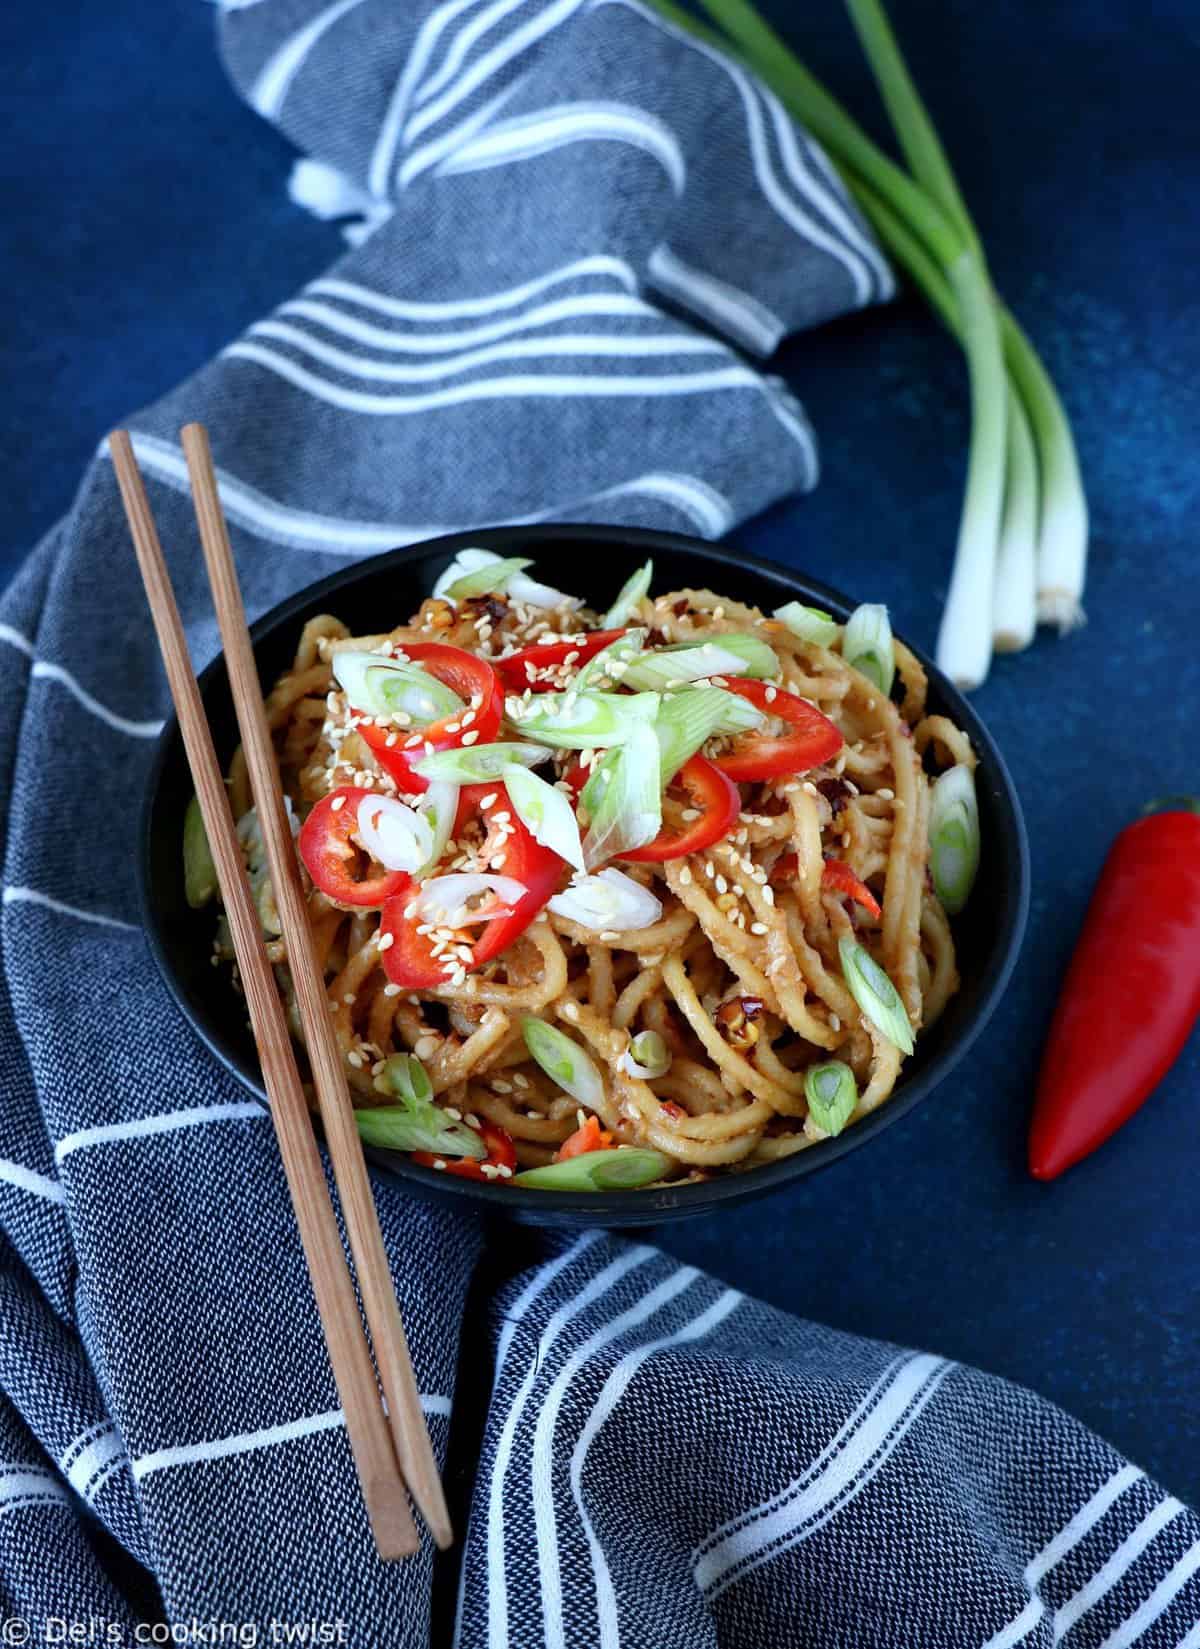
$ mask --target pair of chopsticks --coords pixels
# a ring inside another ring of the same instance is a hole
[[[150,506],[128,432],[112,432],[109,445],[215,866],[266,1083],[274,1126],[367,1514],[379,1555],[388,1561],[415,1552],[420,1542],[407,1499],[410,1494],[439,1548],[451,1544],[452,1530],[416,1384],[322,977],[313,952],[304,896],[206,430],[192,423],[180,433],[230,684],[325,1133],[370,1336],[368,1346],[277,987],[266,953],[221,773]]]

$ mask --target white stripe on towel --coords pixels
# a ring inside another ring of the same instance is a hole
[[[65,1203],[65,1193],[60,1183],[56,1180],[8,1159],[0,1159],[0,1181],[13,1187],[50,1202],[60,1204]]]
[[[249,93],[249,102],[263,117],[270,118],[278,114],[294,79],[312,49],[323,34],[344,15],[359,4],[362,0],[335,0],[335,3],[312,19],[283,43],[262,68]]]
[[[3,891],[3,902],[5,906],[17,904],[30,904],[83,921],[126,931],[137,931],[136,925],[117,918],[71,905],[31,888],[15,886],[6,886]]]
[[[185,1108],[128,1121],[95,1126],[73,1132],[62,1138],[55,1147],[55,1159],[60,1165],[67,1156],[79,1150],[108,1144],[140,1139],[223,1121],[265,1120],[269,1117],[265,1106],[252,1101],[241,1101],[203,1107]]]

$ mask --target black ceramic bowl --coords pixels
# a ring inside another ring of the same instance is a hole
[[[414,1193],[475,1210],[489,1209],[538,1223],[625,1226],[682,1218],[785,1187],[865,1145],[908,1112],[948,1076],[986,1024],[1004,989],[1019,949],[1028,905],[1028,849],[1019,805],[1001,756],[971,707],[925,658],[930,680],[929,703],[967,731],[980,758],[977,783],[984,849],[979,877],[966,912],[954,923],[962,986],[937,1024],[920,1038],[892,1097],[877,1111],[839,1136],[774,1164],[697,1183],[642,1192],[568,1193],[530,1191],[436,1174],[395,1153],[372,1152],[375,1162],[403,1180]],[[742,554],[737,548],[658,532],[547,525],[462,533],[378,556],[328,577],[275,608],[253,627],[253,641],[265,690],[291,662],[299,630],[312,615],[330,610],[358,633],[400,620],[416,607],[458,549],[472,543],[501,553],[532,552],[540,575],[585,597],[601,611],[636,567],[653,555],[656,589],[708,586],[769,610],[794,597],[845,617],[853,604],[820,583]],[[261,1072],[240,1001],[230,990],[226,972],[210,967],[213,910],[193,912],[185,901],[181,847],[184,812],[193,790],[176,721],[168,721],[157,747],[143,815],[139,870],[144,925],[163,978],[182,1011],[214,1054],[254,1092],[263,1096]],[[203,672],[199,684],[222,766],[237,742],[224,665],[219,657]]]

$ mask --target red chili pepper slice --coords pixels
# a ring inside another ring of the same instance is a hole
[[[832,858],[825,858],[822,875],[823,885],[848,896],[875,918],[881,917],[882,911],[877,899],[870,889],[845,862]]]
[[[1029,1142],[1029,1168],[1036,1179],[1051,1180],[1092,1152],[1136,1112],[1173,1064],[1200,1014],[1200,815],[1171,809],[1128,825],[1115,840],[1097,883],[1065,981],[1043,1055]]]
[[[608,630],[591,632],[565,641],[531,646],[496,661],[495,667],[509,690],[522,693],[529,687],[535,693],[555,690],[554,681],[535,678],[525,666],[530,665],[539,671],[561,665],[574,653],[573,663],[582,666],[604,648],[626,633],[624,627]]]
[[[358,808],[361,800],[379,799],[378,793],[361,788],[343,786],[329,793],[315,805],[305,821],[298,838],[299,854],[315,886],[335,904],[357,907],[377,907],[393,896],[409,880],[405,872],[386,871],[374,876],[360,876],[355,872],[367,865],[370,857],[351,839],[358,827]]]
[[[415,764],[423,759],[430,744],[437,751],[460,747],[470,733],[478,735],[469,742],[482,744],[494,742],[504,711],[504,688],[501,680],[488,661],[450,644],[432,643],[405,643],[403,650],[409,658],[464,700],[464,710],[420,729],[420,743],[409,746],[407,742],[414,734],[383,722],[365,721],[356,729],[380,764],[407,794],[424,793],[430,782],[415,771]],[[482,699],[472,713],[468,707],[475,697]],[[471,716],[464,726],[462,716]]]
[[[472,946],[472,958],[462,964],[470,973],[500,955],[524,932],[559,886],[566,861],[537,842],[508,805],[504,785],[498,783],[462,787],[457,830],[485,793],[496,793],[499,805],[490,811],[510,814],[504,825],[492,828],[479,856],[493,871],[516,879],[526,889],[509,914],[491,919]],[[383,907],[380,927],[381,935],[391,935],[392,943],[383,951],[384,967],[390,981],[408,990],[433,990],[446,985],[448,975],[433,952],[432,936],[417,932],[418,921],[403,914],[417,886],[406,877]],[[491,862],[502,853],[502,865]]]
[[[487,1147],[488,1155],[481,1159],[441,1157],[429,1152],[410,1152],[411,1161],[432,1168],[436,1162],[444,1165],[442,1171],[447,1174],[474,1180],[485,1180],[508,1177],[483,1173],[484,1167],[515,1169],[517,1160],[514,1142],[506,1130],[488,1121],[482,1121],[480,1127],[481,1138]]]
[[[779,737],[752,732],[741,736],[728,753],[715,759],[715,765],[731,779],[742,782],[770,779],[809,770],[830,760],[842,747],[844,741],[838,728],[817,709],[796,695],[757,680],[747,680],[724,677],[726,689],[745,698],[766,714],[785,721],[793,731]]]
[[[648,844],[620,855],[623,860],[638,862],[663,862],[703,850],[726,836],[736,822],[740,807],[740,797],[736,786],[728,776],[709,760],[697,754],[689,759],[670,783],[680,785],[686,791],[692,807],[698,809],[700,816],[677,833],[666,827]]]

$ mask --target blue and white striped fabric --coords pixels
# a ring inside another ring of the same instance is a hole
[[[0,1638],[78,1642],[47,1622],[82,1622],[89,1643],[341,1642],[372,1649],[456,1640],[462,1649],[828,1646],[1200,1645],[1200,1524],[1078,1425],[1028,1394],[932,1357],[865,1343],[787,1318],[655,1253],[598,1235],[546,1248],[487,1249],[475,1224],[378,1189],[426,1410],[459,1509],[460,1568],[374,1560],[267,1117],[198,1045],[165,996],[137,926],[130,826],[167,699],[109,464],[101,454],[70,517],[33,556],[0,607],[0,766],[5,794],[0,1012]],[[743,71],[665,29],[634,0],[230,0],[220,23],[228,63],[247,96],[307,150],[294,192],[326,211],[357,213],[357,249],[161,405],[135,418],[136,439],[197,658],[216,649],[175,431],[189,417],[210,425],[248,604],[257,611],[348,559],[468,522],[560,516],[687,528],[712,536],[817,474],[813,438],[800,407],[755,365],[783,336],[888,294],[892,278],[818,151]]]

